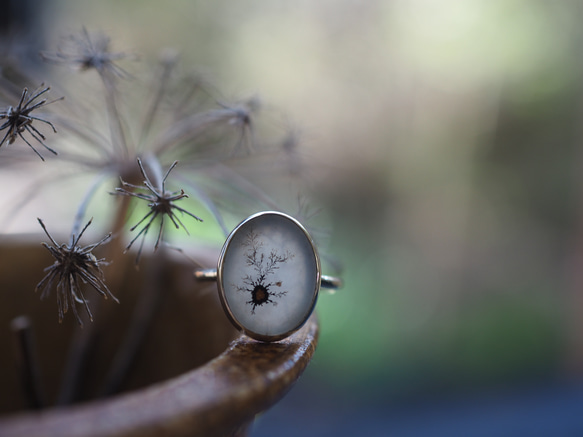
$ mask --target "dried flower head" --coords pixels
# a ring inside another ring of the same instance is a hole
[[[140,226],[143,222],[148,221],[126,247],[126,251],[130,249],[134,242],[142,235],[142,241],[136,259],[137,264],[140,258],[145,239],[150,227],[156,218],[160,216],[160,224],[157,239],[155,245],[155,249],[157,249],[162,238],[164,223],[164,217],[168,216],[176,228],[182,227],[188,234],[188,230],[176,214],[175,210],[188,215],[198,221],[202,222],[202,219],[186,210],[173,203],[179,200],[188,197],[183,190],[172,192],[165,191],[165,182],[170,173],[177,166],[177,160],[170,166],[161,180],[157,188],[148,176],[139,157],[137,160],[141,173],[144,178],[144,186],[136,186],[121,180],[122,187],[116,188],[116,194],[138,198],[149,202],[150,211],[134,226],[129,231],[133,231]]]
[[[260,107],[260,101],[255,97],[234,106],[229,106],[219,102],[217,103],[224,109],[220,110],[216,110],[217,114],[221,114],[227,118],[229,124],[240,130],[239,137],[233,153],[239,153],[242,148],[246,149],[246,153],[252,153],[253,151],[254,134],[253,113],[258,111]]]
[[[43,52],[41,55],[44,60],[57,64],[70,65],[82,71],[94,69],[101,75],[111,73],[116,76],[122,77],[127,76],[127,72],[115,64],[115,61],[133,57],[126,53],[120,52],[116,53],[110,52],[110,38],[106,35],[99,32],[90,34],[84,26],[79,35],[70,35],[58,49],[55,53]]]
[[[49,125],[55,133],[57,132],[55,126],[50,121],[31,115],[34,110],[63,99],[63,97],[48,102],[45,98],[38,100],[41,96],[49,91],[51,87],[47,87],[36,91],[30,96],[27,88],[24,88],[17,107],[8,106],[5,110],[0,111],[0,120],[7,120],[0,126],[0,130],[8,129],[6,133],[0,142],[0,147],[7,141],[10,145],[19,137],[28,144],[37,155],[44,161],[43,157],[22,134],[26,131],[29,134],[49,151],[56,155],[56,151],[49,147],[42,141],[47,139],[33,124],[35,120]]]
[[[111,236],[111,233],[98,242],[84,247],[78,245],[80,239],[92,220],[87,223],[78,236],[72,235],[70,245],[63,244],[59,245],[50,235],[40,217],[38,221],[53,245],[42,243],[55,259],[54,264],[44,269],[47,273],[37,286],[35,291],[42,290],[41,299],[47,298],[56,280],[57,298],[59,321],[61,323],[70,306],[79,325],[84,325],[76,307],[77,303],[83,304],[90,319],[94,320],[87,301],[82,292],[81,282],[90,285],[101,295],[105,298],[110,297],[119,304],[118,299],[112,294],[104,282],[101,266],[107,263],[102,259],[98,259],[91,253],[94,249],[108,240]]]

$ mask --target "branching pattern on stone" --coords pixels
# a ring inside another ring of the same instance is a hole
[[[245,253],[246,262],[247,266],[252,267],[255,273],[245,275],[242,279],[243,285],[233,285],[238,292],[250,293],[252,299],[245,303],[252,306],[251,313],[254,314],[257,307],[267,304],[277,305],[275,298],[279,299],[288,294],[287,290],[275,291],[275,287],[281,288],[283,285],[282,281],[275,281],[274,276],[280,266],[295,256],[290,252],[286,251],[281,255],[277,250],[273,249],[267,255],[263,249],[264,245],[260,238],[260,234],[256,233],[254,230],[250,230],[247,235],[242,245],[248,248]]]

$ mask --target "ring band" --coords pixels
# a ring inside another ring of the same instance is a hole
[[[321,287],[334,289],[342,286],[342,279],[321,274],[320,260],[317,249],[307,230],[294,218],[281,212],[265,211],[253,215],[242,221],[228,236],[221,251],[216,269],[199,269],[194,272],[195,279],[206,281],[216,281],[221,303],[228,318],[235,327],[254,339],[267,342],[277,341],[287,337],[302,327],[312,313]]]
[[[332,276],[325,275],[321,275],[321,282],[320,287],[330,289],[335,289],[342,288],[344,282],[340,278]],[[200,281],[204,281],[213,282],[217,280],[217,269],[213,268],[207,269],[199,269],[194,272],[195,278]]]

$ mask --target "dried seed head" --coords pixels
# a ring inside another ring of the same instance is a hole
[[[47,138],[32,124],[36,121],[44,123],[50,126],[55,134],[57,132],[55,126],[49,121],[30,114],[37,109],[63,99],[63,97],[47,102],[46,98],[38,100],[41,96],[49,91],[50,87],[42,88],[42,84],[41,87],[30,95],[27,88],[24,88],[19,101],[16,107],[9,106],[5,109],[0,111],[0,120],[6,120],[0,127],[0,130],[8,130],[0,142],[0,147],[6,142],[11,145],[19,137],[44,161],[43,157],[22,134],[27,133],[38,142],[55,155],[58,153],[43,142]]]
[[[110,52],[110,38],[106,35],[100,32],[90,33],[84,27],[80,34],[68,36],[54,53],[46,52],[41,53],[42,58],[49,62],[62,65],[69,65],[82,71],[94,69],[101,75],[111,75],[121,77],[127,77],[128,73],[114,63],[123,59],[133,59],[135,56],[121,52]]]
[[[133,231],[147,220],[147,222],[138,233],[130,242],[126,248],[126,251],[130,249],[134,242],[142,235],[142,241],[136,259],[136,265],[139,261],[145,239],[151,225],[158,216],[160,217],[160,225],[155,246],[156,251],[162,238],[164,223],[164,217],[168,216],[176,228],[182,227],[188,234],[188,230],[176,214],[176,210],[182,214],[186,214],[198,221],[202,222],[202,219],[186,210],[173,203],[179,200],[188,197],[183,190],[172,192],[165,191],[165,182],[169,174],[178,165],[176,160],[166,172],[158,188],[152,182],[145,171],[141,159],[137,159],[141,173],[144,178],[144,186],[138,186],[130,184],[122,180],[121,182],[122,186],[117,188],[115,194],[133,197],[147,201],[150,211],[135,225],[129,231]]]
[[[78,236],[72,236],[70,245],[63,244],[59,245],[50,235],[40,217],[39,222],[52,244],[42,243],[55,259],[55,263],[44,270],[48,273],[37,285],[35,291],[42,290],[41,299],[47,298],[56,280],[57,301],[59,321],[61,323],[70,306],[79,325],[84,325],[77,310],[76,303],[83,304],[90,319],[93,320],[87,299],[83,296],[81,283],[89,284],[101,295],[105,298],[111,297],[114,301],[119,302],[104,283],[103,274],[101,266],[107,264],[104,259],[98,259],[91,253],[94,249],[108,240],[111,236],[111,233],[98,242],[84,247],[78,245],[79,240],[92,221],[88,222]]]

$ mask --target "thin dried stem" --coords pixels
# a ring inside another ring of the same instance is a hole
[[[98,396],[107,396],[118,392],[120,388],[135,362],[137,354],[145,339],[160,306],[160,301],[163,296],[161,292],[167,284],[167,280],[165,276],[166,262],[166,251],[162,250],[156,258],[152,260],[151,267],[146,270],[146,279],[133,312],[129,328],[125,333],[122,341],[113,359],[106,377]]]
[[[21,378],[24,395],[31,409],[42,409],[46,404],[46,398],[43,387],[42,388],[40,365],[37,354],[35,342],[32,330],[32,323],[29,317],[25,316],[20,316],[13,319],[9,325],[15,339],[17,364]]]
[[[164,96],[166,93],[168,82],[176,63],[174,58],[168,58],[170,59],[165,59],[161,62],[162,68],[159,79],[157,81],[157,89],[152,104],[149,109],[142,125],[141,134],[138,144],[141,144],[149,134],[160,105]]]
[[[97,190],[104,182],[104,181],[111,176],[107,173],[103,173],[97,177],[90,186],[83,198],[83,199],[78,208],[75,216],[72,228],[71,235],[70,245],[74,244],[75,235],[79,235],[79,231],[81,227],[86,211],[88,207],[89,203],[95,194]]]
[[[119,112],[116,97],[117,90],[114,82],[109,76],[105,74],[101,76],[103,80],[105,91],[105,97],[108,114],[108,123],[110,132],[111,142],[114,150],[117,150],[121,157],[127,159],[129,156],[129,151],[121,116]]]
[[[96,332],[94,324],[90,324],[86,329],[77,329],[74,333],[73,337],[69,346],[67,358],[63,371],[56,402],[56,406],[63,406],[71,404],[78,399],[77,397],[83,386],[79,382],[83,380],[83,371],[91,350],[95,346]]]

